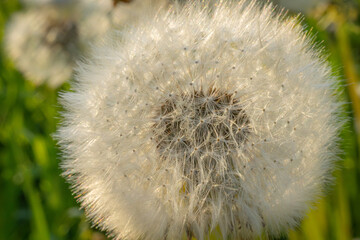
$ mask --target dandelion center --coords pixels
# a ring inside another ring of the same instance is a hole
[[[60,47],[60,48],[71,51],[71,46],[76,43],[76,42],[78,38],[78,29],[76,23],[70,20],[61,21],[51,20],[50,20],[48,25],[46,29],[46,33],[44,39],[44,41],[47,45],[52,46]]]
[[[179,95],[172,95],[162,104],[157,113],[158,117],[157,123],[155,124],[157,148],[160,153],[161,158],[172,161],[176,161],[182,165],[184,175],[191,180],[192,183],[198,183],[206,179],[210,180],[209,175],[219,174],[220,164],[224,168],[229,168],[224,165],[233,165],[232,159],[231,155],[236,154],[242,147],[247,140],[247,137],[250,132],[250,122],[241,103],[241,99],[236,96],[236,92],[231,93],[218,90],[214,88],[210,88],[206,91],[202,90],[193,90],[192,92]]]

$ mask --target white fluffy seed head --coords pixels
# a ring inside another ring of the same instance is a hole
[[[271,5],[260,8],[253,4],[223,2],[212,6],[191,2],[182,8],[159,13],[154,19],[142,19],[137,26],[119,34],[113,34],[105,45],[95,49],[92,59],[79,64],[74,91],[62,94],[64,121],[57,134],[65,159],[62,163],[64,174],[73,185],[74,191],[90,219],[116,239],[180,239],[188,234],[200,239],[204,239],[218,226],[224,238],[243,239],[253,238],[262,234],[278,235],[297,225],[303,217],[312,201],[318,196],[327,180],[337,151],[335,141],[340,124],[338,118],[339,105],[336,101],[335,80],[329,68],[297,22],[274,14]]]
[[[74,62],[78,59],[80,54],[84,52],[88,47],[89,43],[93,42],[107,32],[110,26],[110,22],[105,12],[101,10],[95,2],[91,2],[85,3],[81,0],[75,1],[66,1],[50,4],[41,4],[34,8],[14,14],[6,29],[5,40],[5,45],[9,56],[13,59],[16,66],[31,80],[36,84],[41,84],[46,82],[53,87],[57,87],[71,77]]]

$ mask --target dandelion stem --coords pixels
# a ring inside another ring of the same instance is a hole
[[[336,34],[338,41],[338,46],[344,66],[345,74],[348,86],[347,87],[350,100],[351,100],[354,118],[354,123],[356,132],[358,133],[360,132],[360,100],[357,94],[356,89],[357,84],[359,81],[359,77],[355,67],[355,63],[350,47],[351,46],[346,29],[345,18],[343,15],[340,15],[338,21],[339,25],[338,26],[338,30]],[[357,139],[359,145],[360,143],[360,136],[359,134]]]
[[[191,231],[187,231],[187,240],[192,240],[193,239],[193,235]]]

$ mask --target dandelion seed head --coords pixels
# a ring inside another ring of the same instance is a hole
[[[52,87],[57,87],[71,77],[73,67],[75,62],[88,48],[89,44],[98,40],[103,34],[107,32],[110,26],[110,21],[103,10],[98,8],[98,4],[90,2],[83,4],[81,0],[72,2],[66,1],[62,1],[44,4],[40,4],[36,7],[14,14],[6,29],[5,38],[5,46],[10,58],[13,60],[17,68],[24,73],[26,77],[33,81],[37,85],[46,82]],[[95,22],[97,27],[93,29]]]
[[[93,58],[79,65],[74,91],[63,94],[62,101],[66,111],[63,124],[57,134],[65,157],[62,166],[78,197],[89,218],[116,239],[180,239],[188,234],[200,239],[206,239],[217,226],[225,239],[251,239],[264,233],[276,236],[297,225],[329,179],[329,175],[336,153],[336,137],[340,124],[336,113],[339,109],[334,86],[336,80],[318,50],[314,49],[296,20],[285,19],[274,14],[271,5],[260,8],[254,4],[223,2],[215,5],[188,3],[181,9],[174,8],[167,11],[161,11],[152,19],[144,18],[133,28],[126,29],[120,34],[114,33],[103,46],[94,49]]]

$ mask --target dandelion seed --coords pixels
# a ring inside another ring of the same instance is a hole
[[[281,21],[281,17],[273,15],[272,6],[260,8],[253,4],[224,2],[210,6],[197,3],[186,4],[182,10],[159,11],[154,19],[143,18],[135,27],[124,30],[121,41],[116,34],[103,46],[95,49],[92,59],[82,63],[78,69],[77,82],[73,92],[65,93],[61,98],[66,111],[64,123],[57,133],[66,158],[62,163],[67,179],[72,183],[82,205],[86,210],[89,218],[116,239],[180,239],[194,236],[198,239],[205,239],[214,228],[219,227],[224,239],[253,239],[263,233],[276,236],[297,225],[304,216],[310,204],[320,193],[329,176],[336,151],[335,141],[340,124],[336,113],[339,109],[334,88],[335,80],[328,66],[313,47],[295,20]],[[183,52],[184,46],[192,50]],[[125,132],[127,137],[118,137]],[[286,88],[279,88],[284,83]]]

